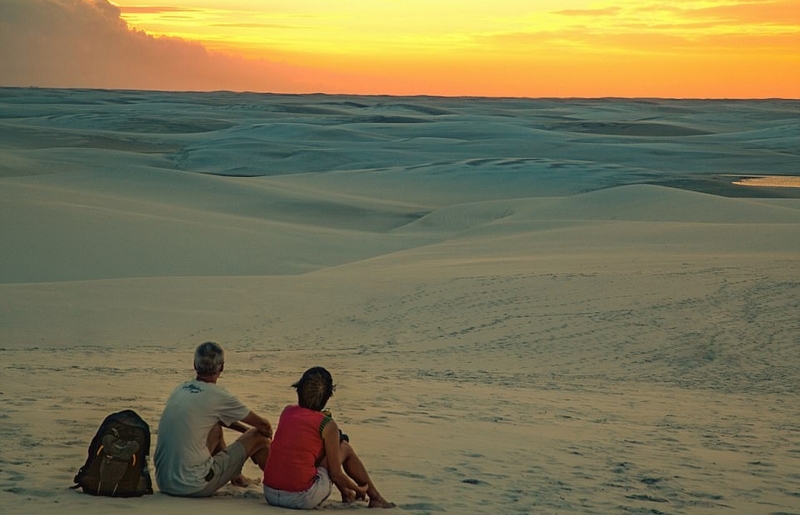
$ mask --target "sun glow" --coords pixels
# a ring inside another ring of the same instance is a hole
[[[406,94],[410,93],[545,96],[583,96],[800,97],[800,11],[796,0],[679,0],[671,3],[631,0],[473,1],[467,8],[462,0],[361,0],[288,2],[252,0],[114,0],[131,29],[202,44],[207,50],[251,59],[290,64],[304,77],[296,81],[297,87],[333,92]]]

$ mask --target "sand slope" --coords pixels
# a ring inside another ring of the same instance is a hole
[[[109,412],[133,407],[155,428],[167,394],[191,373],[191,351],[201,340],[218,340],[228,351],[222,384],[274,421],[293,395],[289,386],[308,365],[329,366],[339,386],[331,406],[388,498],[410,513],[539,513],[800,514],[800,410],[797,406],[800,278],[800,203],[796,189],[740,187],[732,176],[796,174],[800,103],[777,101],[748,102],[468,99],[250,95],[0,89],[0,433],[0,509],[4,513],[180,513],[221,509],[244,514],[283,511],[265,506],[258,488],[226,488],[211,500],[174,499],[160,494],[141,499],[98,499],[67,490],[98,424]]]

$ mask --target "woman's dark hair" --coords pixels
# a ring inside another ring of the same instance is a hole
[[[324,367],[314,367],[307,370],[299,380],[291,386],[297,390],[298,398],[298,404],[302,407],[320,412],[325,406],[327,402],[332,395],[336,387],[333,383],[331,374]]]

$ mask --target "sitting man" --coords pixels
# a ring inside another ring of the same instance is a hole
[[[243,465],[249,457],[263,470],[268,455],[272,429],[269,421],[257,415],[231,394],[216,384],[224,367],[224,354],[222,348],[214,342],[206,342],[197,347],[194,358],[195,379],[179,385],[169,397],[158,426],[157,443],[154,456],[156,481],[160,490],[171,495],[191,497],[208,497],[228,482],[238,486],[248,486],[248,481],[242,474]],[[226,446],[223,436],[223,427],[229,427],[245,433],[230,446]],[[240,421],[252,426],[249,430]]]

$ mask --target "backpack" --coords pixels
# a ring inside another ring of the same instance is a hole
[[[107,416],[100,426],[90,444],[86,463],[79,470],[74,479],[76,485],[72,488],[82,488],[83,492],[89,494],[116,497],[134,497],[153,493],[151,480],[147,463],[150,444],[150,434],[149,425],[133,410],[124,410]]]

